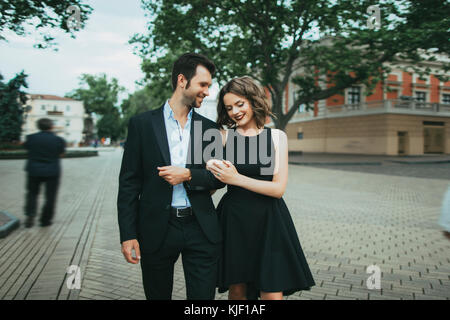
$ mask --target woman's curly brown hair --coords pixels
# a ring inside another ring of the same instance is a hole
[[[224,96],[228,93],[232,93],[242,97],[246,98],[249,102],[253,111],[257,127],[260,128],[264,127],[267,116],[274,116],[270,110],[270,106],[269,101],[263,89],[257,84],[255,80],[248,76],[242,76],[244,77],[235,78],[231,80],[220,90],[219,95],[217,109],[217,123],[221,126],[225,125],[228,128],[232,128],[237,124],[229,117],[223,101]]]

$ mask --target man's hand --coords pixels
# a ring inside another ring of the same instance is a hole
[[[189,180],[190,176],[190,169],[174,166],[165,166],[163,167],[156,167],[159,171],[159,176],[160,176],[164,179],[170,184],[172,185],[176,185],[188,180]]]
[[[140,255],[140,250],[138,241],[136,239],[132,239],[132,240],[123,241],[122,244],[122,250],[121,250],[127,262],[135,264],[138,264],[141,258]],[[132,250],[136,251],[135,252],[136,257],[132,257]]]

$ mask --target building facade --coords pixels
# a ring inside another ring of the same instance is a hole
[[[84,136],[83,131],[84,127],[85,111],[82,101],[75,100],[70,98],[41,94],[29,94],[28,98],[26,111],[24,115],[25,120],[22,129],[22,136],[21,141],[25,140],[26,135],[38,132],[37,121],[42,118],[50,118],[54,123],[54,127],[53,132],[66,140],[67,146],[78,146],[80,142],[84,141]]]
[[[300,105],[298,111],[289,122],[286,128],[290,151],[331,153],[394,155],[419,155],[436,153],[443,154],[450,154],[450,82],[442,82],[432,73],[424,79],[420,79],[419,75],[403,71],[399,68],[393,68],[384,83],[379,82],[371,95],[365,96],[365,85],[356,85],[345,90],[345,95],[336,95],[320,101],[315,102],[313,111],[305,111]],[[293,104],[295,88],[291,82],[286,88],[284,103],[286,109]],[[439,62],[430,63],[429,67],[433,69],[439,68]]]

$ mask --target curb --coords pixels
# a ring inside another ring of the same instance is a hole
[[[72,151],[65,153],[60,159],[74,158],[91,157],[98,156],[98,151]],[[19,160],[28,159],[28,153],[20,152],[6,152],[4,153],[0,153],[0,160]]]
[[[396,163],[412,165],[417,164],[435,164],[446,163],[450,163],[450,160],[435,160],[425,161],[427,160],[422,161],[418,161],[392,160],[384,160],[386,161]]]
[[[313,166],[320,165],[333,165],[331,166],[340,165],[381,165],[384,163],[380,162],[301,162],[289,161],[289,164],[296,165],[315,165]],[[425,165],[450,163],[450,160],[446,160],[424,161],[412,161],[390,160],[383,160],[386,162],[396,163],[400,164],[409,165],[420,165],[425,164]]]
[[[304,161],[306,162],[298,161],[289,161],[289,164],[298,165],[312,165],[316,166],[325,165],[335,166],[344,165],[383,165],[383,163],[393,163],[407,165],[424,165],[441,164],[445,164],[450,163],[450,159],[442,160],[432,159],[434,160],[428,160],[424,159],[420,160],[398,160],[384,159],[379,161],[355,161],[351,162],[347,161],[335,162],[313,161]]]
[[[335,165],[382,165],[382,162],[297,162],[289,161],[289,164],[296,165],[314,165],[312,166],[321,165],[326,165],[324,166]]]
[[[0,238],[4,238],[5,237],[14,230],[18,228],[20,225],[20,220],[12,215],[5,211],[0,211],[0,215],[2,214],[8,217],[11,221],[8,222],[4,225],[0,226]]]

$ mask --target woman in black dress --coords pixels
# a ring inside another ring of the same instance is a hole
[[[264,92],[251,77],[242,77],[231,80],[220,90],[218,106],[218,123],[229,128],[223,132],[224,152],[224,159],[209,160],[206,167],[221,181],[227,184],[227,192],[220,201],[217,208],[222,227],[224,243],[218,278],[219,293],[229,290],[229,299],[257,299],[258,295],[263,299],[280,300],[285,296],[300,290],[309,290],[315,283],[304,255],[290,214],[282,197],[286,188],[288,175],[288,153],[287,136],[283,131],[263,126],[270,113],[269,104]]]

